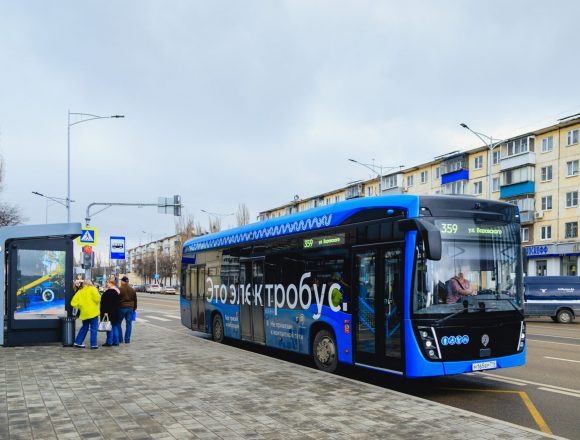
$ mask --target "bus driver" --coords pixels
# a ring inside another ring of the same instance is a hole
[[[465,267],[460,267],[458,271],[458,275],[451,278],[448,282],[446,302],[448,304],[453,304],[461,301],[463,297],[477,294],[477,289],[471,287],[470,282],[464,277]]]

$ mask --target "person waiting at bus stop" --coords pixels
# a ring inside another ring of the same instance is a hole
[[[71,301],[71,307],[78,309],[80,312],[79,318],[82,322],[82,326],[78,333],[73,346],[77,348],[85,348],[84,341],[90,326],[90,345],[91,349],[98,349],[97,339],[99,308],[101,297],[97,289],[92,284],[90,280],[79,281],[78,279],[74,284],[76,292]]]
[[[476,293],[476,289],[471,287],[470,282],[464,276],[465,271],[466,271],[465,267],[460,267],[458,270],[458,274],[450,279],[448,283],[446,302],[448,304],[453,304],[461,301],[465,297],[477,294]]]
[[[120,291],[116,286],[115,279],[110,278],[106,282],[106,287],[107,289],[103,294],[101,298],[101,308],[100,312],[101,320],[106,316],[111,323],[112,327],[111,331],[107,331],[106,342],[102,345],[106,347],[119,346],[120,321],[119,320],[120,298]]]
[[[123,276],[121,280],[120,295],[119,338],[119,342],[123,342],[123,333],[121,325],[124,319],[126,324],[125,330],[124,341],[126,344],[130,343],[132,328],[133,312],[137,311],[137,296],[135,291],[129,284],[129,280],[127,276]]]

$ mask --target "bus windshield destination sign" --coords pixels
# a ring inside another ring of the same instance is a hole
[[[345,241],[345,234],[339,234],[337,235],[330,236],[316,237],[312,238],[303,240],[303,248],[306,249],[319,248],[323,247],[338,246],[344,245]]]
[[[504,227],[500,225],[478,225],[473,222],[439,222],[436,223],[443,236],[457,236],[470,237],[468,236],[500,237],[504,235]]]

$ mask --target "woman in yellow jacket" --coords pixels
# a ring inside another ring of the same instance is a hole
[[[78,288],[71,301],[71,307],[79,309],[80,313],[79,319],[82,319],[82,326],[78,333],[74,343],[74,347],[79,348],[85,348],[84,341],[90,326],[90,341],[91,349],[98,349],[97,336],[99,320],[101,296],[90,280],[75,281],[75,287]]]

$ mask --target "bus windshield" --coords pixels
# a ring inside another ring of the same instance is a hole
[[[417,247],[413,299],[413,312],[420,315],[433,314],[443,314],[448,315],[462,310],[491,312],[523,309],[523,295],[521,266],[520,225],[516,223],[485,221],[474,219],[432,219],[433,223],[441,231],[442,245],[442,258],[438,261],[425,259],[423,245],[420,241]]]

